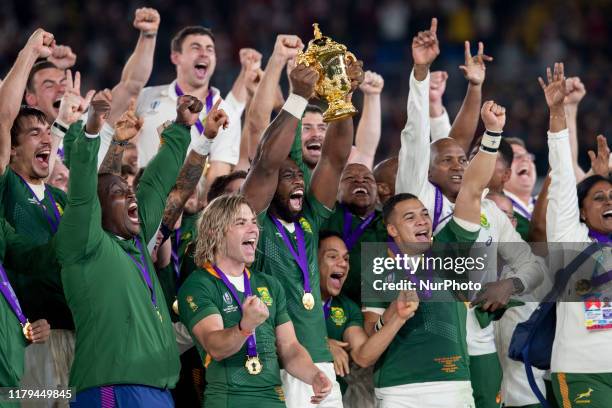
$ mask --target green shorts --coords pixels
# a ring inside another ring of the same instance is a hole
[[[474,356],[470,356],[470,374],[474,400],[477,408],[497,408],[501,407],[501,397],[500,393],[502,377],[502,372],[497,353]]]
[[[599,408],[610,408],[612,405],[612,373],[581,374],[577,373],[552,373],[553,388],[557,400],[562,408],[574,408],[578,407]]]

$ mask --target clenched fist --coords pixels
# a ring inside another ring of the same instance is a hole
[[[363,83],[364,77],[363,65],[363,61],[350,59],[347,66],[347,74],[351,82],[351,94],[356,89]]]
[[[302,64],[300,64],[293,69],[290,75],[290,80],[292,92],[309,100],[313,95],[315,86],[319,78],[319,75],[316,69],[312,67],[308,67]]]
[[[276,39],[272,56],[280,59],[283,64],[287,62],[288,60],[296,57],[299,51],[303,49],[304,45],[300,38],[294,35],[278,35]]]
[[[398,317],[403,320],[407,320],[413,317],[419,305],[419,299],[416,291],[401,291],[396,302],[396,312]]]
[[[112,95],[110,89],[105,89],[94,96],[90,104],[91,111],[88,116],[86,127],[87,134],[95,134],[99,133],[110,112],[112,100]]]
[[[132,99],[126,112],[125,111],[115,124],[115,133],[113,139],[120,142],[124,142],[129,140],[136,136],[142,127],[145,120],[136,116],[135,99]]]
[[[269,311],[266,305],[256,296],[247,296],[242,305],[242,318],[239,326],[245,331],[252,332],[269,317]]]
[[[177,103],[177,117],[175,122],[189,127],[194,125],[198,119],[199,115],[203,108],[203,104],[200,100],[193,96],[189,95],[183,95],[178,98]]]
[[[135,12],[133,26],[140,31],[146,33],[156,33],[158,29],[160,22],[160,16],[157,10],[152,8],[138,8]]]
[[[26,44],[25,49],[28,49],[36,53],[37,57],[42,58],[46,58],[50,56],[55,46],[55,42],[53,34],[47,32],[41,28],[39,28],[31,35]]]
[[[490,100],[484,103],[481,109],[481,117],[486,129],[493,132],[501,132],[505,124],[506,116],[504,107],[495,103],[495,102]]]
[[[48,61],[53,63],[56,67],[62,70],[68,69],[75,65],[77,58],[76,54],[72,50],[69,46],[62,45],[58,45],[53,48],[51,55],[47,59]]]
[[[214,139],[218,133],[220,128],[226,129],[229,124],[228,117],[224,110],[218,108],[222,98],[219,98],[206,117],[206,121],[204,133],[205,137],[209,139]]]
[[[362,92],[366,95],[376,95],[381,93],[383,89],[384,85],[384,80],[382,76],[374,72],[370,71],[366,71],[364,75],[363,81],[359,87]]]

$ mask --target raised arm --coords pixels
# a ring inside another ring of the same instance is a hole
[[[448,137],[451,127],[450,119],[446,110],[443,105],[442,97],[445,91],[448,77],[448,73],[445,71],[434,71],[430,73],[429,98],[429,110],[431,130],[431,141],[434,142],[440,139]]]
[[[139,203],[138,208],[145,242],[149,242],[157,231],[163,215],[166,200],[177,179],[179,171],[185,160],[186,152],[191,140],[190,131],[203,107],[203,103],[191,95],[183,95],[177,99],[177,116],[175,122],[162,131],[160,148],[158,152],[148,165],[140,180],[136,194]]]
[[[576,179],[576,183],[580,182],[585,177],[585,173],[578,163],[578,154],[579,150],[577,128],[577,115],[579,104],[586,94],[586,90],[584,85],[581,81],[579,77],[571,77],[566,79],[566,89],[567,95],[564,99],[564,106],[569,134],[570,145],[572,157],[572,162]]]
[[[188,155],[186,160],[179,174],[176,184],[170,193],[166,202],[162,223],[166,230],[172,230],[182,212],[186,202],[193,193],[202,175],[203,171],[209,151],[210,145],[218,133],[220,128],[227,126],[228,122],[227,114],[223,110],[219,108],[220,98],[207,115],[204,136],[200,136],[193,149]]]
[[[353,135],[353,121],[351,117],[344,119],[332,122],[327,129],[326,136],[322,146],[321,157],[313,171],[310,188],[317,200],[326,207],[331,209],[335,205],[341,174],[348,160],[351,151]],[[364,78],[361,61],[350,62],[347,68],[347,72],[351,81],[351,93],[346,97],[351,99],[352,93],[362,82]]]
[[[529,242],[546,242],[546,217],[548,202],[548,192],[551,180],[550,175],[547,175],[544,181],[536,202],[534,208],[531,221],[530,221],[528,237]]]
[[[449,136],[457,140],[467,154],[469,154],[470,147],[477,128],[482,94],[482,85],[485,79],[485,72],[486,70],[485,61],[491,61],[492,57],[484,55],[484,46],[482,42],[478,42],[478,51],[477,55],[472,57],[470,50],[470,44],[467,40],[465,43],[465,63],[459,67],[468,81],[468,89],[461,108],[454,121],[450,131]]]
[[[247,86],[248,80],[247,76],[253,71],[257,71],[261,66],[262,55],[257,50],[250,48],[243,48],[239,50],[239,58],[241,66],[239,74],[234,82],[230,92],[236,102],[243,105],[247,103],[248,97],[248,91]]]
[[[282,110],[265,131],[257,149],[257,154],[241,190],[256,212],[260,213],[266,209],[274,196],[278,182],[278,171],[283,161],[288,157],[297,125],[306,107],[308,98],[313,94],[315,85],[318,79],[318,73],[314,68],[300,65],[292,71],[290,78],[293,92],[288,98]]]
[[[501,139],[501,135],[505,122],[505,108],[492,101],[488,101],[483,104],[481,114],[486,130],[483,136],[480,148],[466,170],[463,182],[455,203],[454,217],[463,220],[479,225],[480,224],[481,202],[483,192],[492,177],[497,157],[497,152]]]
[[[157,33],[160,22],[160,16],[157,10],[150,8],[138,8],[135,13],[133,25],[140,33],[135,49],[128,59],[123,69],[120,81],[112,90],[112,107],[108,121],[110,124],[114,124],[128,107],[129,103],[132,98],[137,98],[139,94],[148,81],[152,72]]]
[[[110,142],[108,150],[98,170],[99,174],[111,174],[121,176],[121,164],[124,151],[130,140],[136,136],[142,127],[144,120],[136,116],[135,109],[135,103],[132,99],[127,111],[123,113],[116,123],[112,141]]]
[[[350,161],[360,163],[366,165],[369,169],[373,168],[376,151],[380,140],[382,131],[381,116],[381,95],[384,85],[384,79],[379,75],[374,72],[366,71],[363,82],[359,87],[364,96],[363,103],[363,108],[355,136],[355,140],[356,154],[352,155]]]
[[[11,141],[10,130],[14,121],[18,114],[25,89],[28,76],[33,65],[38,58],[43,58],[47,57],[51,54],[54,43],[54,39],[53,35],[41,29],[37,29],[30,37],[24,47],[20,52],[13,66],[0,86],[0,174],[3,174],[10,161]]]
[[[276,41],[273,52],[267,64],[250,104],[245,120],[245,128],[244,130],[247,134],[249,157],[251,161],[255,158],[256,152],[264,131],[270,122],[270,118],[277,98],[277,89],[283,69],[289,59],[295,58],[297,54],[303,47],[303,43],[299,37],[292,35],[278,35]]]
[[[429,186],[428,173],[430,157],[430,132],[429,109],[429,68],[440,52],[436,33],[437,29],[437,19],[433,18],[429,30],[421,32],[412,39],[412,54],[414,62],[414,67],[410,77],[410,88],[407,106],[407,122],[401,134],[401,146],[399,154],[395,193],[412,193],[420,198]]]

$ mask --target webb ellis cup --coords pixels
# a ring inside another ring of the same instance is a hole
[[[317,96],[325,98],[328,104],[328,108],[323,115],[323,121],[329,122],[355,115],[357,111],[350,101],[345,100],[346,95],[350,92],[350,80],[347,73],[347,62],[351,60],[356,61],[355,55],[347,51],[347,47],[334,41],[330,38],[322,35],[316,22],[314,26],[314,38],[309,43],[305,52],[300,52],[297,57],[297,64],[301,63],[307,66],[312,66],[319,72],[319,79],[315,88]]]

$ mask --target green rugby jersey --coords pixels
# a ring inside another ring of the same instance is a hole
[[[338,297],[333,297],[330,306],[330,312],[326,320],[327,333],[329,338],[344,342],[344,334],[347,329],[354,326],[363,327],[364,321],[361,311],[358,305],[346,296],[341,293]],[[336,378],[341,388],[342,395],[346,392],[348,385],[341,376]]]
[[[304,232],[310,283],[315,302],[314,308],[310,310],[305,309],[302,302],[304,291],[302,272],[283,240],[275,225],[266,212],[261,213],[258,217],[258,222],[261,227],[256,257],[252,270],[269,274],[277,278],[281,283],[285,291],[288,312],[293,322],[298,340],[307,350],[315,363],[333,361],[326,339],[326,328],[322,311],[323,307],[320,294],[318,262],[317,256],[319,233],[321,226],[332,212],[318,201],[310,191],[304,197],[302,212],[299,218],[299,222]],[[296,236],[284,228],[295,249],[297,249]]]
[[[66,195],[63,191],[46,184],[47,193],[40,204],[29,188],[11,168],[7,168],[0,178],[0,197],[2,201],[0,208],[1,214],[14,229],[16,233],[30,238],[34,243],[42,245],[50,241],[55,233],[50,222],[58,223],[49,194],[54,198],[58,214],[62,216],[66,203]],[[30,319],[35,320],[43,318],[47,320],[53,329],[63,329],[74,330],[74,325],[70,311],[66,303],[60,276],[60,266],[56,259],[51,257],[44,274],[33,275],[7,268],[7,273],[24,311]],[[51,217],[51,222],[45,214]]]
[[[312,174],[312,170],[308,166],[303,160],[302,144],[301,131],[302,126],[302,122],[300,119],[297,126],[293,143],[291,148],[289,157],[294,161],[302,172],[303,172],[305,188],[306,192],[309,189],[311,181]]]
[[[219,361],[212,359],[193,335],[193,327],[205,317],[215,314],[222,316],[224,329],[238,325],[242,316],[238,304],[222,280],[205,269],[199,268],[190,275],[179,290],[179,306],[181,322],[189,329],[206,369],[206,386],[203,405],[207,408],[227,408],[239,406],[239,401],[249,401],[248,406],[284,406],[284,396],[281,383],[279,362],[276,347],[276,327],[290,321],[287,311],[285,295],[279,281],[270,275],[256,273],[250,274],[250,285],[254,295],[258,296],[266,305],[269,311],[269,318],[256,329],[257,352],[264,369],[257,375],[250,375],[245,368],[247,352],[246,342],[238,353]],[[242,303],[245,294],[236,290]]]
[[[514,211],[514,215],[517,221],[516,231],[518,232],[521,237],[525,242],[529,242],[529,235],[530,221],[525,217],[518,212]]]
[[[349,252],[349,273],[342,289],[342,293],[346,295],[357,304],[361,304],[361,244],[368,242],[386,242],[388,237],[387,231],[384,224],[381,211],[375,210],[375,216],[371,223],[366,228],[360,238]],[[333,231],[342,235],[344,230],[344,210],[340,205],[336,205],[335,210],[331,216],[326,222],[322,229]],[[359,217],[351,214],[351,230],[354,231],[363,220]]]
[[[415,315],[405,323],[387,349],[375,364],[374,381],[375,387],[380,388],[408,384],[437,381],[469,381],[469,358],[466,339],[466,323],[467,309],[464,303],[459,301],[451,302],[421,301]],[[435,237],[437,243],[475,242],[479,231],[473,232],[463,229],[452,218]],[[368,303],[369,306],[386,308],[390,303]]]
[[[71,164],[73,175],[70,179],[68,204],[57,235],[58,258],[62,266],[62,280],[68,303],[73,314],[76,328],[75,358],[71,371],[70,385],[79,392],[88,388],[114,384],[137,384],[161,388],[172,388],[177,381],[180,367],[179,356],[173,329],[162,289],[146,246],[156,232],[162,218],[166,199],[175,182],[186,155],[186,151],[191,139],[187,127],[172,123],[163,133],[160,150],[144,172],[136,192],[141,230],[138,237],[144,250],[143,255],[133,240],[123,240],[103,230],[101,223],[101,209],[97,194],[97,155],[100,143],[99,138],[88,138],[81,132],[72,145]],[[133,258],[139,260],[144,256],[157,302],[159,313],[153,305],[151,292]]]

